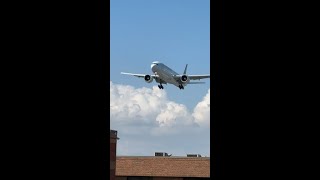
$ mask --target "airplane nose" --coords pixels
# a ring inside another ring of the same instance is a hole
[[[154,67],[157,65],[155,64],[151,64],[151,70],[154,70]]]

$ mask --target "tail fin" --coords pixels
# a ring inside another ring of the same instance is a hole
[[[186,74],[188,64],[187,63],[183,74]]]

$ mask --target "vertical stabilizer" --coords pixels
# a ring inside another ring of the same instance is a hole
[[[186,66],[184,70],[184,73],[182,74],[186,74],[188,64],[186,64]]]

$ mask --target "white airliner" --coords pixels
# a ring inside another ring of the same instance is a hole
[[[151,63],[151,69],[154,74],[150,75],[146,74],[137,74],[121,72],[121,74],[136,76],[136,77],[143,78],[147,83],[151,83],[154,78],[157,83],[161,84],[157,86],[161,89],[163,89],[162,83],[163,84],[172,84],[182,89],[188,84],[202,84],[205,82],[190,82],[190,80],[198,80],[206,78],[210,78],[210,74],[202,75],[187,75],[186,73],[188,64],[187,63],[183,73],[183,74],[180,75],[162,63],[161,63],[157,61]]]

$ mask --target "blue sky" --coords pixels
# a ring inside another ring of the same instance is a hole
[[[186,64],[188,64],[188,74],[210,74],[210,7],[209,0],[111,0],[110,7],[110,68],[110,78],[113,85],[124,85],[132,87],[138,90],[142,88],[153,89],[157,84],[153,82],[149,84],[138,78],[129,76],[121,75],[120,72],[125,72],[149,74],[152,73],[150,69],[151,62],[156,60],[160,61],[179,73],[182,73]],[[195,85],[189,85],[183,90],[171,85],[164,85],[165,100],[184,105],[188,111],[192,112],[197,105],[207,94],[210,87],[210,79],[203,80],[207,84]],[[122,126],[118,125],[114,127],[118,130],[120,136]],[[111,121],[111,127],[116,124]],[[134,153],[126,151],[127,154]],[[139,107],[144,106],[139,103]],[[179,153],[185,153],[180,150]]]

